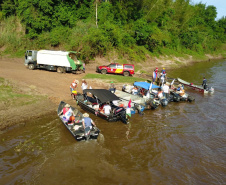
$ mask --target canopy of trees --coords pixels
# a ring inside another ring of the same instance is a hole
[[[226,42],[226,17],[216,20],[217,12],[215,6],[207,6],[201,3],[197,4],[192,4],[190,0],[98,0],[0,0],[0,22],[7,21],[11,24],[16,24],[15,21],[9,21],[13,17],[19,20],[20,24],[24,26],[24,33],[14,45],[14,49],[44,49],[61,46],[65,49],[79,51],[89,59],[98,55],[104,56],[108,52],[112,50],[117,50],[119,54],[129,56],[131,60],[141,59],[145,59],[145,55],[154,53],[163,54],[167,51],[175,51],[179,52],[190,51],[201,53],[214,51],[221,47],[221,44]],[[11,40],[5,39],[6,35],[1,35],[0,47],[8,44]]]

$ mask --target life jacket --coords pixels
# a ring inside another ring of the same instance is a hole
[[[182,96],[185,94],[185,91],[182,89],[181,88],[179,95]]]

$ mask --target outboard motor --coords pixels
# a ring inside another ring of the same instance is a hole
[[[181,98],[180,95],[175,92],[170,92],[171,97],[171,101],[178,102],[179,102]]]
[[[134,107],[138,112],[138,113],[143,115],[143,112],[141,110],[141,106],[135,103],[134,102]]]
[[[121,111],[120,114],[119,114],[123,123],[128,124],[129,122],[129,121],[126,115],[126,111],[124,110],[125,111]]]
[[[151,107],[151,109],[155,109],[159,106],[160,102],[157,100],[153,100],[155,99],[152,100],[149,102]]]
[[[162,107],[164,107],[168,105],[168,99],[162,99],[160,100]]]
[[[207,92],[213,93],[214,92],[214,88],[212,87],[211,87],[207,89],[209,91]]]
[[[196,101],[194,100],[196,99],[191,96],[188,96],[187,99],[188,102]]]

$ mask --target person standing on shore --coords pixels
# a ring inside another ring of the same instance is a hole
[[[76,89],[79,83],[79,81],[75,79],[71,84],[70,86],[71,96],[71,98],[72,96],[74,100],[76,98],[74,97],[78,94],[77,93]]]
[[[82,85],[81,86],[82,90],[83,90],[87,89],[88,85],[86,81],[83,79],[82,80]]]
[[[110,83],[109,90],[110,91],[113,93],[115,93],[116,89],[114,84],[113,81]]]
[[[75,91],[75,88],[76,90],[78,83],[79,85],[79,81],[75,79],[71,84],[70,87],[71,92],[74,91]]]
[[[152,82],[154,83],[156,81],[157,73],[156,75],[156,70],[154,70],[152,76]]]

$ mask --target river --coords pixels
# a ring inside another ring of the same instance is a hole
[[[204,75],[207,79],[209,86],[213,86],[215,90],[214,94],[209,94],[205,95],[190,89],[186,89],[186,92],[195,98],[195,103],[181,102],[172,102],[166,108],[160,107],[155,110],[145,111],[145,115],[133,115],[130,120],[130,124],[126,125],[120,122],[110,123],[92,115],[90,115],[101,131],[101,135],[96,140],[80,142],[76,142],[58,118],[57,113],[46,118],[35,120],[21,126],[15,127],[0,133],[0,184],[81,184],[79,185],[96,184],[102,185],[109,184],[209,184],[226,184],[226,178],[226,85],[225,81],[226,73],[226,59],[206,62],[198,63],[183,68],[167,71],[167,75],[173,77],[178,77],[195,84],[201,84]]]

